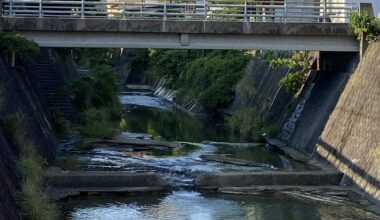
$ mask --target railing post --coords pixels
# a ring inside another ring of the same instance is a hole
[[[166,20],[167,18],[167,1],[165,0],[164,7],[164,13],[163,20]]]
[[[82,0],[81,3],[81,17],[82,19],[85,17],[84,14],[85,16],[84,11],[84,0]],[[106,10],[107,10],[107,9],[106,8]]]
[[[13,4],[12,0],[10,0],[9,5],[9,16],[13,16]]]
[[[284,1],[284,22],[287,22],[287,1]]]
[[[204,20],[207,20],[207,0],[204,0]]]
[[[247,1],[245,0],[244,7],[244,20],[246,23],[248,19],[247,18]]]
[[[39,16],[41,19],[42,15],[42,0],[40,0],[39,3]]]
[[[126,3],[124,0],[123,9],[123,19],[126,20]]]
[[[3,0],[0,0],[0,17],[4,16],[3,15],[2,10],[3,12],[3,9],[2,4]],[[1,27],[0,29],[1,32]],[[1,26],[1,23],[0,25]]]
[[[328,1],[324,0],[323,5],[324,3],[323,8],[323,22],[327,22],[327,2]]]

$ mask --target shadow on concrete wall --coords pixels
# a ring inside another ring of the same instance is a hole
[[[343,182],[343,184],[353,184],[361,190],[368,196],[376,200],[380,200],[367,192],[360,186],[356,184],[353,178],[355,177],[364,179],[366,182],[365,186],[369,184],[376,189],[380,189],[380,182],[377,178],[370,175],[363,169],[354,163],[349,159],[336,150],[335,148],[320,138],[317,142],[317,149],[314,153],[314,157],[317,159],[327,163],[335,167],[336,167],[342,171],[339,167],[343,166],[341,165],[337,166],[336,164],[343,164],[347,166],[347,168],[355,175],[347,176],[345,172],[345,177],[351,181],[347,182]],[[318,148],[321,148],[327,152],[326,156],[321,155],[318,151]],[[327,159],[331,156],[336,157],[333,159]]]

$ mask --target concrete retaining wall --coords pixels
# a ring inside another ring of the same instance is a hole
[[[317,142],[315,156],[326,160],[342,171],[346,175],[342,184],[348,184],[351,182],[379,201],[380,199],[380,155],[374,150],[380,148],[380,70],[379,66],[380,62],[380,43],[373,43],[369,47],[364,57],[345,87],[339,100],[326,125],[322,134]]]

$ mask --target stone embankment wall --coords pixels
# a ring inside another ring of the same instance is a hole
[[[56,144],[55,137],[55,133],[47,102],[41,94],[41,92],[32,70],[27,67],[29,65],[21,65],[19,61],[15,67],[11,67],[0,51],[0,219],[20,219],[18,207],[16,203],[16,196],[19,189],[20,179],[17,164],[17,160],[19,152],[19,148],[14,141],[10,132],[5,123],[11,116],[18,112],[24,114],[24,127],[28,136],[35,144],[39,152],[48,162],[52,162],[55,157],[55,148]]]
[[[20,219],[15,198],[15,194],[20,187],[19,182],[19,174],[17,170],[16,160],[15,159],[18,154],[18,149],[11,140],[9,135],[6,129],[4,124],[0,121],[0,187],[0,219]]]
[[[345,174],[342,184],[354,183],[358,188],[380,201],[380,105],[380,70],[379,66],[380,62],[380,43],[373,43],[369,47],[355,72],[350,78],[341,95],[338,102],[329,118],[320,138],[318,139],[314,155],[327,161],[336,167]]]

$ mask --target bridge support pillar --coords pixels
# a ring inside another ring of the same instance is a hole
[[[180,45],[183,46],[189,46],[190,42],[190,38],[189,34],[180,34]]]

